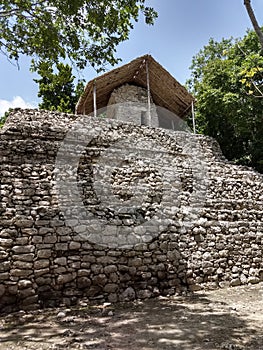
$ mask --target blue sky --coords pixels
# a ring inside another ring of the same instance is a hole
[[[154,7],[159,15],[154,26],[146,26],[142,20],[135,24],[135,29],[131,32],[130,39],[119,46],[117,52],[118,57],[122,58],[124,64],[137,57],[146,54],[150,54],[161,64],[178,80],[184,84],[190,74],[189,68],[192,58],[203,46],[207,44],[210,37],[220,40],[224,38],[235,37],[242,37],[251,25],[242,0],[148,0],[147,4]],[[37,76],[29,72],[29,58],[20,59],[20,69],[10,64],[5,57],[0,55],[0,75],[1,79],[0,90],[0,115],[10,107],[23,107],[38,106],[38,86],[33,80]],[[251,0],[259,23],[263,26],[263,0]],[[94,69],[88,68],[83,73],[84,80],[88,81],[96,76]]]

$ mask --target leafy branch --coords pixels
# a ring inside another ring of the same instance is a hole
[[[129,34],[138,18],[140,13],[144,14],[145,22],[152,25],[158,14],[150,7],[145,6],[145,0],[69,0],[60,1],[56,0],[2,0],[0,7],[0,50],[10,60],[18,61],[19,57],[24,54],[33,57],[32,69],[37,70],[41,63],[46,62],[52,65],[68,58],[78,69],[82,69],[89,64],[98,69],[108,63],[113,64],[119,61],[115,58],[116,48],[119,43],[128,39]]]

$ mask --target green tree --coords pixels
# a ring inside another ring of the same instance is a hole
[[[39,108],[47,110],[64,112],[69,113],[74,113],[77,102],[84,89],[84,85],[83,81],[79,81],[75,87],[74,82],[75,78],[72,73],[72,68],[68,64],[64,64],[60,63],[56,66],[56,72],[54,72],[53,67],[51,67],[46,63],[42,63],[40,68],[38,69],[38,73],[42,78],[34,80],[39,84],[39,89],[38,96],[42,98],[42,102],[39,104]]]
[[[262,52],[263,50],[263,33],[259,25],[257,20],[253,9],[251,4],[251,0],[244,0],[244,4],[245,6],[250,19],[256,34],[257,34],[261,47]]]
[[[116,46],[121,42],[127,39],[135,21],[138,21],[139,14],[143,13],[146,23],[152,25],[157,15],[152,8],[145,6],[145,0],[65,0],[61,1],[55,0],[2,0],[0,6],[0,51],[6,55],[9,60],[18,60],[23,53],[32,57],[33,69],[37,69],[39,62],[48,62],[51,66],[67,58],[81,70],[89,64],[95,67],[101,67],[105,64],[109,63],[113,64],[117,62],[115,56]]]
[[[200,132],[214,137],[219,143],[224,154],[228,159],[240,164],[252,166],[263,173],[263,99],[260,93],[263,82],[263,58],[260,53],[261,47],[255,32],[249,32],[242,40],[224,39],[219,43],[210,38],[209,43],[193,58],[191,78],[188,84],[197,101],[196,107],[197,127]]]
[[[3,127],[7,118],[12,111],[14,109],[10,108],[9,109],[7,112],[5,112],[3,116],[0,116],[0,129]]]

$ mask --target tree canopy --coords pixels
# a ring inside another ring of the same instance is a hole
[[[115,55],[116,46],[121,42],[127,39],[135,21],[138,21],[139,13],[143,14],[147,24],[152,24],[157,15],[152,8],[145,6],[145,0],[70,0],[2,0],[0,6],[0,50],[10,60],[17,60],[23,54],[33,57],[33,68],[37,69],[39,62],[48,62],[52,65],[67,58],[80,69],[84,68],[88,63],[95,67],[101,67],[105,64],[109,63],[113,64],[117,62]]]
[[[220,42],[210,39],[209,43],[193,58],[191,69],[191,78],[188,84],[197,101],[196,107],[197,127],[199,131],[215,138],[219,143],[224,154],[228,159],[240,164],[252,166],[262,173],[263,171],[263,58],[261,54],[261,46],[255,33],[249,31],[244,38],[239,40],[224,39]]]
[[[38,97],[42,97],[42,101],[39,105],[39,108],[47,110],[64,112],[69,113],[75,113],[75,107],[80,96],[83,91],[84,87],[83,81],[79,81],[76,85],[74,83],[75,77],[72,73],[72,68],[67,64],[59,63],[54,70],[53,67],[48,65],[48,63],[43,63],[39,68],[37,72],[42,78],[34,80],[39,84],[39,88]]]
[[[257,34],[261,47],[261,51],[263,51],[263,33],[259,25],[257,20],[253,9],[251,4],[251,0],[244,0],[244,4],[245,6],[250,19],[256,34]]]

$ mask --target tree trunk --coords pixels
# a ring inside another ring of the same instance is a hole
[[[263,34],[255,16],[253,9],[251,5],[251,0],[244,0],[244,4],[255,31],[258,37],[261,47],[261,51],[263,51]]]

